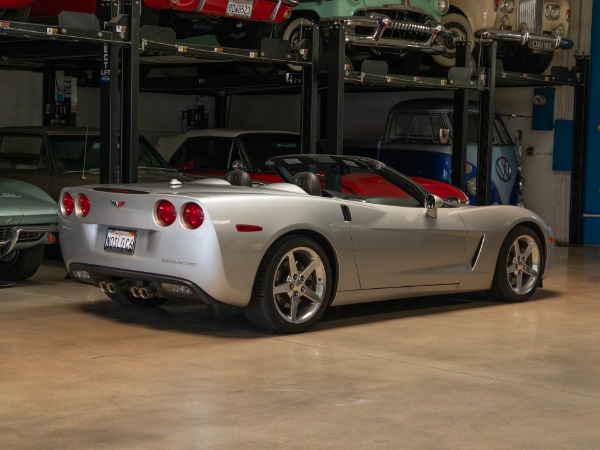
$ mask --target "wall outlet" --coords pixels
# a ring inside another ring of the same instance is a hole
[[[527,147],[526,152],[528,156],[532,156],[534,153],[534,147]]]

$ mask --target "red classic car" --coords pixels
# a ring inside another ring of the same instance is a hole
[[[301,152],[300,134],[293,132],[268,130],[196,129],[177,135],[161,137],[158,143],[160,153],[167,158],[172,166],[183,173],[223,178],[233,169],[241,169],[249,173],[248,183],[267,183],[282,182],[279,177],[265,162],[272,157]],[[364,173],[356,173],[345,177],[341,192],[353,195],[371,195],[400,196],[392,184],[376,175]],[[445,199],[455,199],[461,203],[469,203],[466,194],[456,187],[441,181],[414,177],[413,180],[431,193]],[[320,175],[324,183],[326,175]]]
[[[144,0],[142,7],[142,23],[151,25],[166,24],[170,25],[181,35],[214,34],[221,45],[246,48],[259,48],[261,40],[271,33],[272,23],[279,23],[291,15],[291,7],[297,4],[297,0]],[[77,12],[97,14],[103,9],[109,11],[112,2],[108,0],[0,0],[0,20],[27,21],[45,21],[55,18],[61,12],[66,10]]]

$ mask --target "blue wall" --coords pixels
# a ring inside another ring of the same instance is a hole
[[[600,133],[599,129],[600,123],[600,35],[596,32],[592,32],[591,40],[589,105],[587,131],[587,150],[585,156],[585,170],[584,213],[589,214],[600,214]],[[600,245],[600,218],[585,218],[583,224],[583,236],[584,244]],[[597,31],[600,26],[600,1],[593,1],[593,16],[592,29]]]

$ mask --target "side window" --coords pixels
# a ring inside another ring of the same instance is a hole
[[[392,117],[390,125],[389,138],[389,142],[401,142],[406,143],[408,135],[408,131],[410,127],[411,115],[405,114],[397,114]]]

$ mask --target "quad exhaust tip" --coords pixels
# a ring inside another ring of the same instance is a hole
[[[135,298],[148,299],[153,298],[157,293],[156,289],[150,286],[132,286],[130,282],[124,281],[99,281],[98,286],[103,293],[108,293],[112,294],[126,290],[128,290]]]

